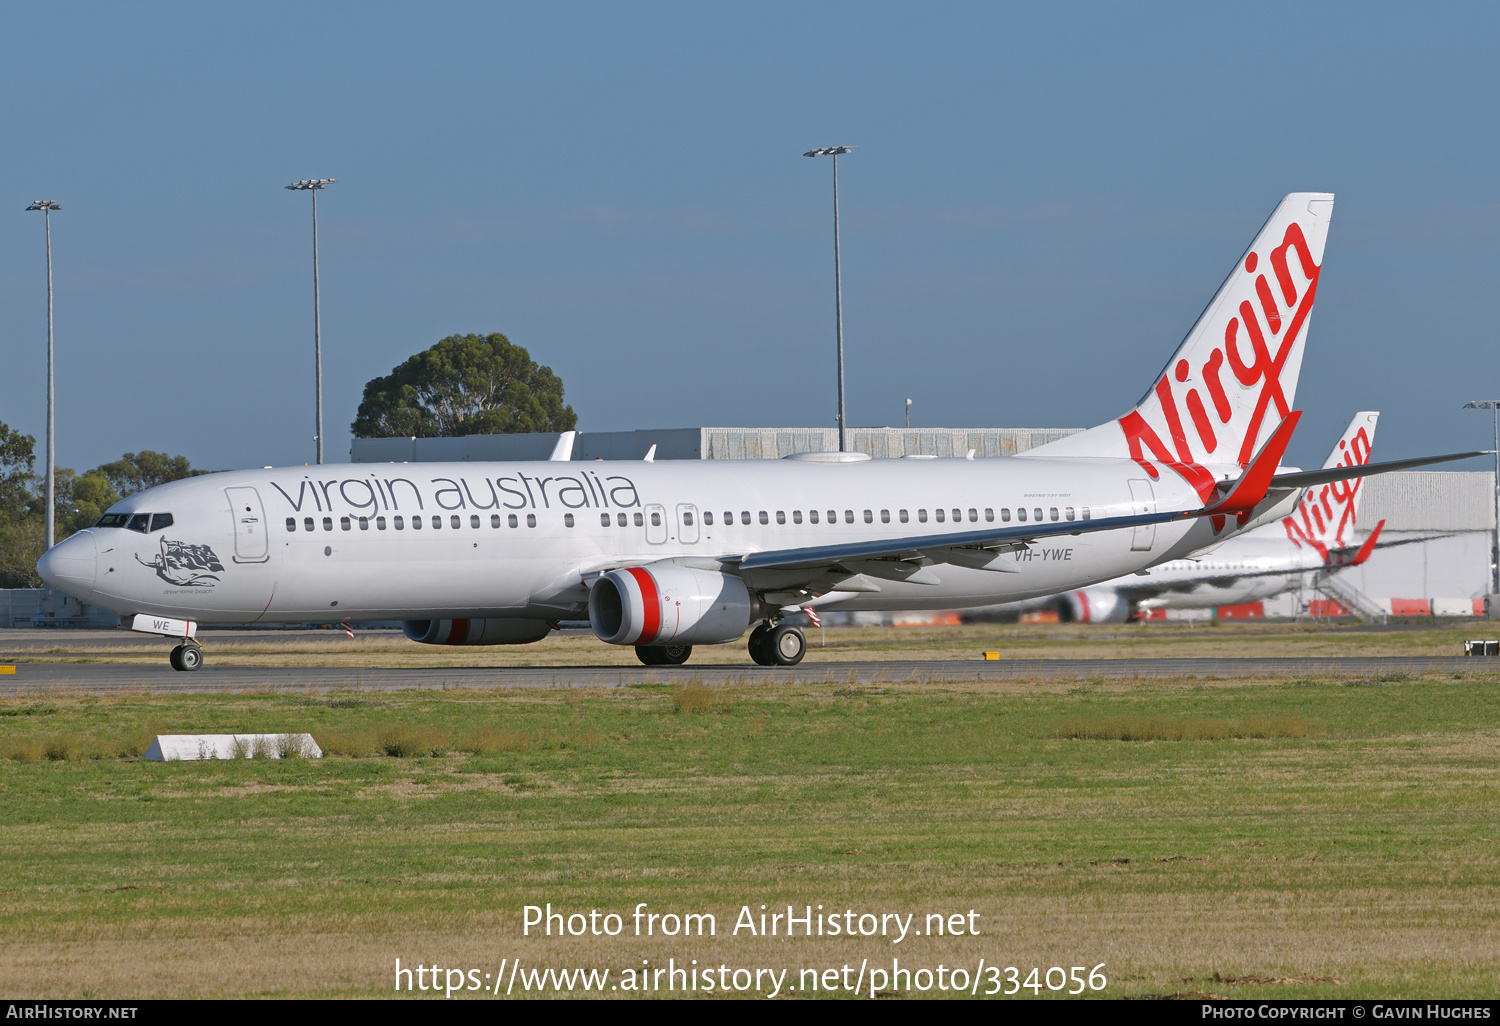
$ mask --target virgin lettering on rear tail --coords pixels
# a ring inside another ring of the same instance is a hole
[[[1303,495],[1295,512],[1281,521],[1287,536],[1298,547],[1307,546],[1319,553],[1324,563],[1330,563],[1330,550],[1342,549],[1352,545],[1363,481],[1361,477],[1312,487]],[[1363,466],[1369,463],[1379,413],[1367,411],[1357,413],[1346,428],[1339,442],[1323,465],[1325,469],[1347,466]]]
[[[1082,433],[1032,450],[1026,455],[1129,457],[1152,479],[1159,479],[1162,466],[1188,480],[1206,503],[1214,493],[1214,465],[1244,467],[1292,409],[1333,206],[1332,193],[1295,193],[1286,195],[1140,402],[1125,415]]]

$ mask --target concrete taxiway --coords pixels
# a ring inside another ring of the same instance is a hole
[[[14,674],[0,675],[0,697],[62,693],[139,693],[166,694],[350,690],[475,689],[526,687],[613,687],[650,683],[683,683],[697,676],[706,685],[839,684],[875,684],[911,681],[963,681],[1287,678],[1318,676],[1377,679],[1399,674],[1483,672],[1500,665],[1500,660],[1452,657],[1034,659],[941,661],[902,660],[805,663],[799,667],[767,668],[747,664],[667,667],[460,667],[404,668],[206,666],[195,672],[175,672],[165,665],[90,663],[16,663]]]

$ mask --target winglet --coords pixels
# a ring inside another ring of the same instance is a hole
[[[1219,502],[1196,513],[1196,515],[1220,515],[1230,513],[1247,513],[1264,499],[1301,415],[1301,410],[1289,412],[1250,463],[1229,493]]]
[[[1358,566],[1367,560],[1375,548],[1377,540],[1386,522],[1382,520],[1377,523],[1370,535],[1362,545],[1354,557],[1346,566]]]
[[[577,431],[566,431],[561,433],[552,453],[549,457],[549,461],[571,461],[572,453]]]
[[[656,454],[657,445],[653,443],[646,454],[643,458],[643,461],[648,462],[654,462]]]

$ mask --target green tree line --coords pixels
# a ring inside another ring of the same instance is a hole
[[[45,547],[45,498],[43,477],[35,472],[35,438],[17,431],[0,421],[0,588],[34,588],[43,585],[35,566]],[[125,496],[163,483],[210,472],[192,469],[186,457],[145,450],[138,453],[125,453],[122,458],[81,473],[68,468],[55,468],[55,532],[57,541],[96,522],[104,511]]]

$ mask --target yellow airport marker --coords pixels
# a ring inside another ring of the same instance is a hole
[[[17,668],[13,665],[7,665],[3,666],[0,666],[0,674],[15,674]]]
[[[1000,652],[996,651],[986,651],[983,653],[985,661],[998,661],[1000,658]]]

